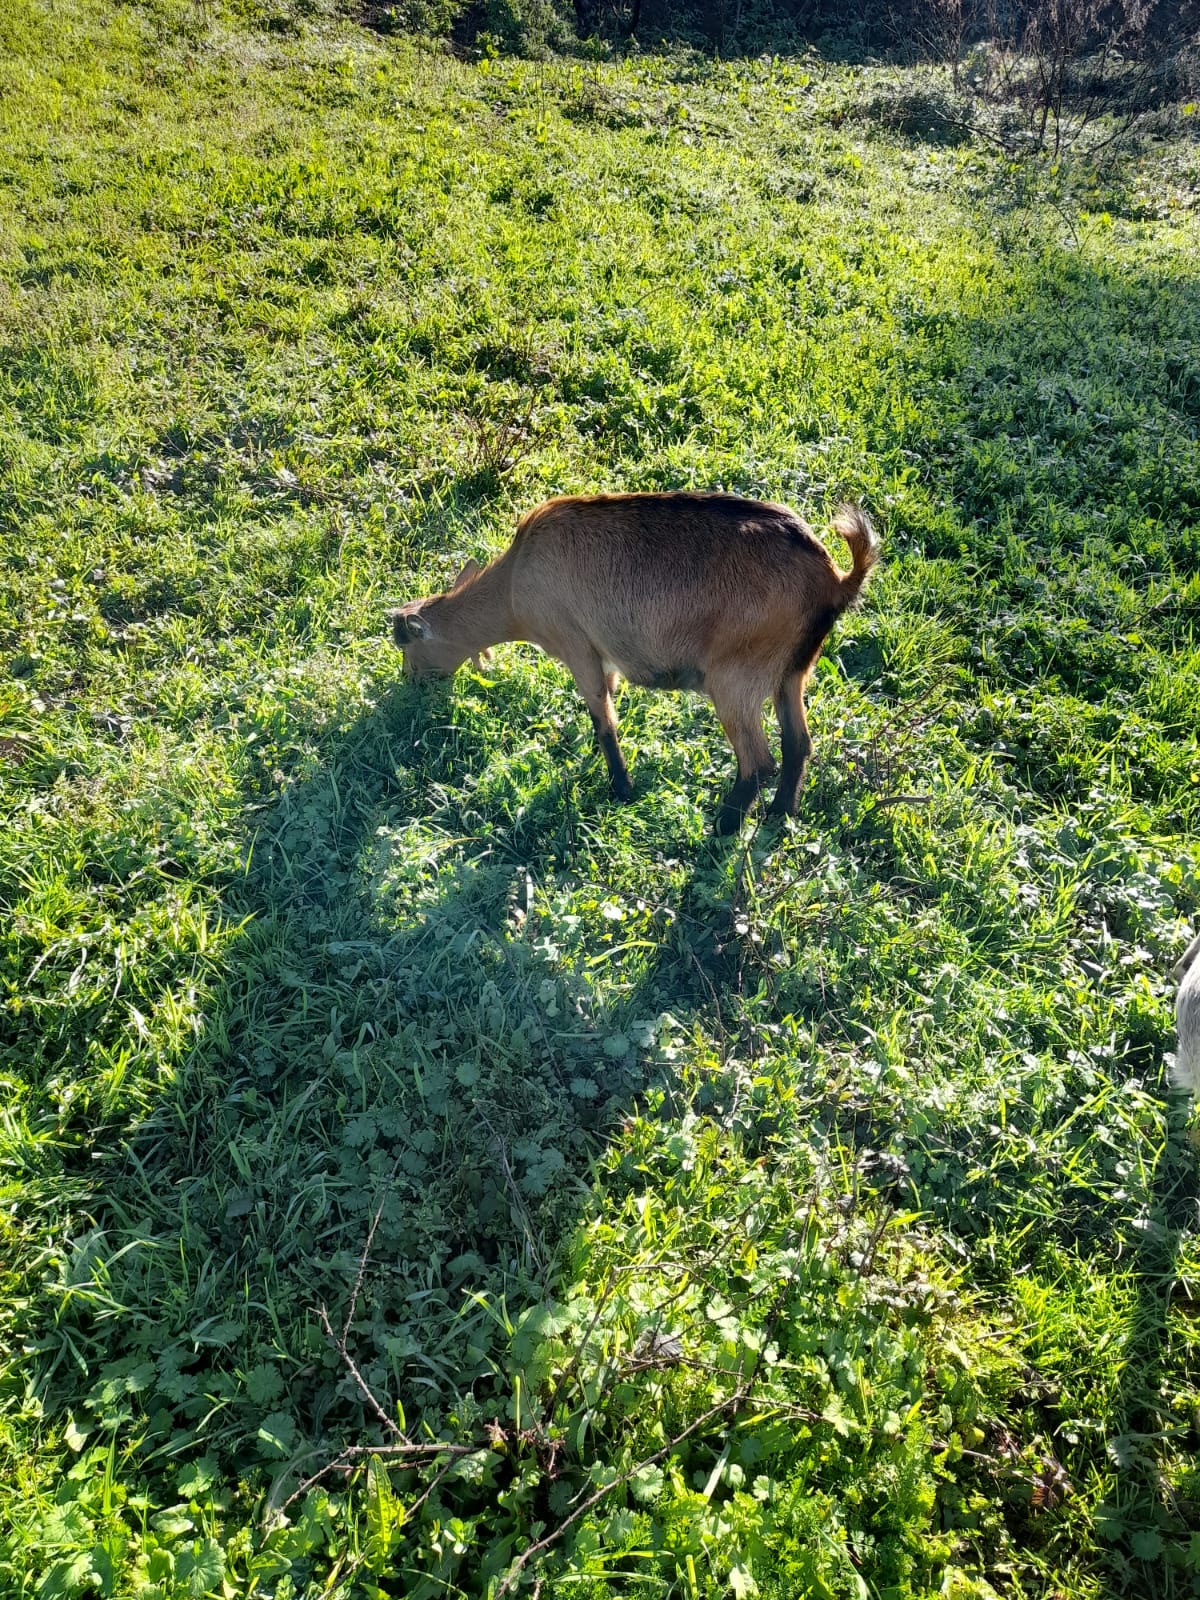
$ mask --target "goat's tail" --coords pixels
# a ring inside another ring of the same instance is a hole
[[[851,504],[840,505],[833,522],[833,528],[845,541],[850,550],[853,562],[852,569],[842,575],[843,604],[848,607],[854,605],[871,570],[880,558],[880,540],[869,517],[861,507]]]

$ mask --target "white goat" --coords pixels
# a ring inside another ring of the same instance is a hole
[[[1200,958],[1200,934],[1197,934],[1173,970],[1173,976],[1181,981],[1176,998],[1177,1041],[1176,1058],[1173,1079],[1179,1087],[1189,1090],[1195,1099],[1200,1100]]]

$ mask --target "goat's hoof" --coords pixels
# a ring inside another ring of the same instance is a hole
[[[613,779],[611,783],[611,791],[613,799],[620,804],[626,804],[631,803],[634,797],[634,791],[632,783],[628,777]]]
[[[746,813],[740,809],[726,805],[721,808],[716,819],[716,830],[719,835],[727,837],[737,833],[745,818]]]

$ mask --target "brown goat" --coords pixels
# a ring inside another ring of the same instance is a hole
[[[878,540],[868,516],[858,507],[843,506],[833,524],[853,553],[852,571],[840,572],[809,526],[787,507],[720,494],[667,493],[566,497],[549,500],[524,516],[508,550],[482,570],[470,561],[447,593],[406,605],[390,615],[409,676],[447,675],[491,644],[512,640],[530,641],[567,664],[588,707],[618,801],[631,799],[632,786],[617,738],[613,693],[619,673],[634,684],[653,688],[701,690],[710,696],[737,758],[739,775],[720,812],[718,827],[723,834],[736,830],[766,777],[781,772],[771,812],[794,815],[811,746],[805,714],[804,686],[836,618],[855,602],[878,553]],[[762,729],[762,706],[773,697],[782,732],[782,771],[774,763]]]

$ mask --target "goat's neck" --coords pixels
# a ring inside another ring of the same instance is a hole
[[[517,638],[511,600],[511,581],[502,558],[483,569],[476,578],[461,589],[442,596],[436,601],[436,624],[447,638],[451,638],[471,655],[491,646]]]

